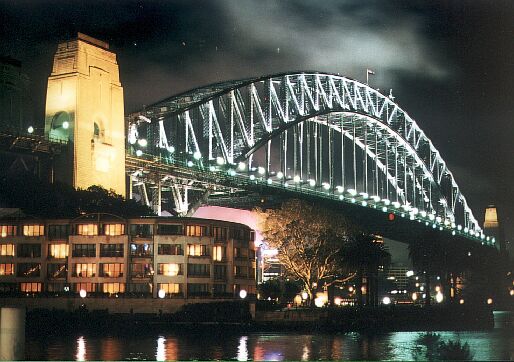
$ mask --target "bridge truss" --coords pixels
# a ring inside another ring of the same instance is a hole
[[[234,200],[252,190],[279,189],[331,199],[377,209],[422,222],[428,226],[488,243],[495,243],[484,234],[446,164],[432,143],[414,120],[390,98],[355,80],[337,75],[314,72],[302,72],[273,75],[259,78],[220,83],[197,89],[169,98],[129,116],[127,166],[130,177],[130,196],[138,199],[162,213],[163,205],[181,215],[186,215],[206,201],[228,196]]]

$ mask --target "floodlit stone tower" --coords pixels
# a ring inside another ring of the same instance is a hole
[[[70,146],[67,160],[56,164],[55,178],[72,184],[75,188],[86,188],[92,185],[99,185],[107,189],[112,189],[117,193],[125,196],[125,155],[123,90],[119,78],[119,70],[115,54],[109,50],[109,44],[79,33],[77,38],[59,44],[54,58],[53,69],[48,81],[45,118],[45,135],[52,139],[69,141]]]
[[[485,212],[484,227],[485,234],[495,237],[497,247],[502,251],[505,251],[506,247],[505,238],[504,240],[503,230],[498,220],[498,216],[497,209],[494,205],[491,205],[486,208]]]

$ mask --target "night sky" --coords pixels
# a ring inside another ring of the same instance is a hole
[[[296,1],[234,0],[206,1],[53,1],[22,1],[0,1],[0,55],[10,56],[22,61],[23,69],[32,80],[36,124],[43,125],[46,79],[51,71],[52,59],[58,42],[72,37],[79,31],[110,43],[111,49],[117,53],[127,113],[179,92],[214,82],[296,70],[315,70],[337,73],[365,81],[366,67],[376,72],[369,84],[387,94],[391,88],[396,102],[414,118],[443,156],[478,219],[482,222],[485,207],[492,203],[497,205],[509,240],[514,239],[514,0],[401,1],[329,0]]]

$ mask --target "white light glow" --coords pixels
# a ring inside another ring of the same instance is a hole
[[[243,162],[239,162],[238,167],[238,168],[240,171],[244,171],[246,168],[246,164]]]
[[[136,156],[138,157],[142,156],[143,152],[140,150],[136,150]]]
[[[343,193],[344,192],[344,188],[341,186],[336,186],[336,190],[340,193]]]
[[[382,303],[385,305],[389,305],[391,303],[391,299],[387,296],[382,299]]]
[[[188,161],[187,162],[187,166],[189,167],[193,167],[194,163],[190,160]]]
[[[325,190],[329,190],[330,188],[330,184],[328,183],[323,183],[323,185],[322,185]]]
[[[140,145],[138,146],[145,147],[147,146],[147,140],[145,139],[140,139],[136,142]]]
[[[255,181],[255,176],[254,175],[250,175],[249,179],[253,181],[254,179]]]
[[[439,291],[436,295],[436,302],[438,303],[442,303],[442,302],[444,298],[443,294],[440,292]]]
[[[162,299],[165,298],[166,293],[164,289],[159,289],[158,293],[158,297]]]
[[[69,123],[68,121],[64,121],[62,125],[63,129],[68,129],[69,127]]]
[[[218,156],[216,159],[216,163],[221,166],[222,165],[226,164],[225,163],[225,161],[223,157]]]
[[[30,126],[29,126],[27,130],[29,134],[32,134],[34,131],[34,127]]]
[[[347,191],[350,195],[355,196],[357,193],[358,192],[354,189],[348,189]]]
[[[193,157],[195,160],[199,160],[202,156],[200,152],[199,151],[195,151],[193,155]]]
[[[245,299],[247,296],[247,291],[243,289],[241,291],[240,289],[239,295],[241,299]]]
[[[300,176],[296,175],[295,177],[294,175],[294,182],[299,183],[301,180]]]
[[[79,294],[81,298],[85,298],[87,295],[87,294],[86,290],[82,289],[79,291]]]
[[[409,277],[413,276],[414,275],[414,271],[410,270],[406,272],[406,276]]]
[[[311,179],[308,181],[310,186],[313,187],[315,186],[316,182],[315,180]]]
[[[383,199],[382,202],[385,203],[383,204],[387,206],[391,204],[390,200],[386,199]]]
[[[262,167],[258,167],[258,173],[261,175],[265,174],[265,169]]]
[[[280,179],[282,179],[284,175],[283,173],[279,171],[277,174],[277,178]]]

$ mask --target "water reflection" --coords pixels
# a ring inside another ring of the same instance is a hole
[[[121,360],[125,359],[136,360],[236,360],[240,361],[327,360],[415,360],[419,353],[418,339],[422,332],[398,332],[372,336],[361,335],[357,333],[343,334],[301,334],[261,333],[239,334],[223,332],[208,333],[175,331],[162,334],[103,336],[96,335],[64,336],[40,336],[27,338],[26,360]],[[468,343],[477,360],[508,360],[513,358],[514,344],[514,331],[510,329],[473,332],[438,332],[442,341],[459,340],[463,343]]]
[[[85,361],[86,359],[86,344],[85,340],[83,336],[80,336],[77,340],[77,347],[75,359],[78,361]]]
[[[248,352],[247,343],[248,337],[246,336],[242,336],[239,340],[239,344],[238,348],[237,359],[239,361],[248,361]]]
[[[157,343],[156,360],[159,361],[165,361],[166,359],[166,348],[165,344],[166,340],[164,337],[160,337],[157,339]]]

